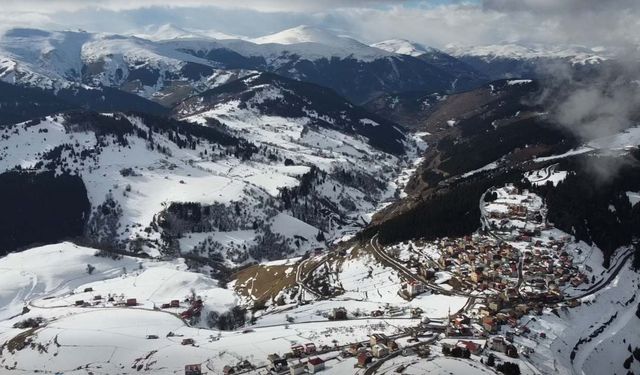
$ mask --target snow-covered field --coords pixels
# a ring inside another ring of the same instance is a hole
[[[182,373],[185,364],[201,364],[208,373],[221,373],[226,365],[235,365],[246,360],[258,368],[251,373],[265,372],[269,353],[288,353],[292,345],[312,342],[317,346],[338,347],[319,356],[327,360],[326,374],[364,373],[353,366],[356,360],[337,357],[340,347],[367,340],[372,333],[387,333],[407,346],[405,328],[418,326],[419,319],[410,317],[410,309],[420,307],[428,318],[441,319],[467,305],[467,297],[423,293],[408,302],[398,295],[402,280],[396,271],[384,265],[365,249],[354,247],[339,257],[325,252],[309,259],[314,262],[327,260],[326,267],[315,270],[319,277],[325,277],[343,292],[327,300],[288,301],[282,306],[268,305],[267,310],[257,312],[255,323],[230,332],[206,327],[206,318],[190,326],[178,315],[188,307],[187,299],[197,294],[203,301],[203,319],[211,311],[222,313],[245,300],[232,287],[222,288],[210,277],[190,271],[183,260],[165,261],[127,257],[114,258],[97,256],[98,250],[62,243],[26,250],[0,259],[0,303],[0,343],[5,343],[0,360],[0,373],[32,373],[45,370],[76,374],[130,374],[142,372],[162,374]],[[605,374],[612,368],[623,374],[623,362],[631,356],[640,335],[636,315],[640,282],[638,274],[625,266],[606,288],[581,299],[582,305],[574,308],[559,306],[545,309],[542,316],[526,316],[520,321],[531,329],[531,334],[514,338],[516,345],[535,349],[529,358],[512,359],[497,353],[499,360],[517,362],[523,374]],[[437,345],[432,345],[432,355],[425,359],[400,355],[383,363],[376,373],[392,374],[402,365],[407,374],[491,374],[495,371],[479,362],[481,357],[473,355],[470,360],[444,357]],[[612,271],[601,268],[602,258],[599,250],[582,243],[571,243],[566,247],[580,270],[601,279],[612,277]],[[531,210],[541,211],[545,206],[540,198],[525,191],[519,192],[508,186],[495,190],[498,197],[485,208],[490,212],[501,212],[509,204],[525,204]],[[386,249],[406,261],[412,254],[424,253],[429,261],[438,259],[439,249],[432,243],[411,242]],[[225,243],[251,241],[249,230],[230,233],[208,233],[186,236],[182,241],[198,241],[200,236],[215,236]],[[299,226],[286,215],[280,212],[273,220],[274,228],[292,235],[305,235],[304,226]],[[290,277],[304,258],[264,262],[263,267],[277,267]],[[547,229],[533,239],[546,243],[567,235],[556,229]],[[326,317],[339,307],[347,308],[349,320],[329,321]],[[15,328],[14,324],[30,319],[43,319],[38,328]],[[627,252],[622,248],[611,260],[615,267]],[[563,291],[568,295],[586,293],[588,286]],[[161,308],[172,300],[178,300],[181,307]],[[136,298],[136,306],[125,307],[124,300]],[[450,274],[439,272],[436,277],[445,281]],[[516,220],[510,220],[510,226],[525,227]],[[373,311],[382,311],[382,317],[372,317]],[[631,361],[631,369],[637,369],[639,361]],[[183,339],[193,339],[193,344],[183,345]],[[322,276],[324,268],[331,276]]]
[[[543,373],[549,373],[591,375],[636,372],[640,369],[640,361],[634,360],[629,369],[623,368],[623,362],[633,354],[626,349],[640,347],[640,319],[636,314],[640,297],[640,276],[627,265],[622,270],[608,286],[600,291],[581,300],[582,305],[574,308],[559,308],[554,311],[546,310],[541,317],[531,317],[528,326],[534,333],[546,333],[546,338],[536,337],[527,341],[535,350],[530,361]],[[558,357],[558,352],[563,354]]]
[[[467,301],[467,297],[449,296],[426,293],[418,295],[410,301],[405,300],[398,294],[403,281],[394,270],[381,264],[372,257],[367,255],[344,261],[338,270],[337,281],[344,290],[344,294],[339,298],[344,300],[365,301],[382,306],[389,305],[406,309],[413,308],[420,308],[424,311],[424,315],[436,319],[446,318],[448,311],[459,311]]]
[[[398,357],[384,364],[377,372],[379,374],[395,374],[398,367],[404,366],[404,370],[401,374],[420,375],[424,374],[447,375],[455,374],[474,375],[496,374],[493,370],[475,361],[458,358],[452,358],[441,356],[436,357],[425,360],[414,357]]]
[[[525,173],[525,178],[529,180],[533,185],[539,186],[544,185],[550,182],[555,186],[566,178],[567,174],[567,171],[561,171],[557,170],[557,165],[552,165],[545,168],[538,170]]]
[[[109,258],[99,257],[94,256],[97,250],[77,246],[70,243],[64,243],[57,245],[50,245],[18,253],[10,254],[0,260],[0,275],[2,288],[0,288],[0,319],[4,320],[20,313],[27,302],[44,297],[67,294],[74,291],[82,285],[100,280],[109,279],[121,276],[125,270],[137,270],[141,261],[131,258],[126,258],[115,261]],[[88,275],[87,268],[88,263],[96,269]]]
[[[203,299],[205,310],[223,312],[235,303],[234,292],[218,287],[216,282],[202,275],[187,271],[183,262],[143,260],[127,257],[117,260],[95,256],[96,250],[67,243],[62,243],[28,250],[0,259],[0,283],[3,287],[0,296],[3,306],[0,324],[0,342],[9,341],[0,360],[1,372],[30,373],[42,370],[78,374],[128,374],[142,370],[160,374],[169,374],[182,371],[185,364],[200,363],[212,373],[220,373],[225,365],[234,365],[245,359],[258,367],[265,365],[268,353],[286,353],[292,344],[312,342],[319,346],[347,345],[352,342],[366,340],[371,333],[380,332],[392,335],[401,332],[403,327],[414,325],[416,320],[375,318],[330,322],[310,311],[330,309],[330,305],[306,305],[295,311],[266,316],[248,331],[225,332],[198,327],[188,327],[176,313],[186,308],[158,309],[160,304],[177,298],[182,303],[193,292]],[[14,324],[28,318],[43,318],[45,323],[35,330],[13,328]],[[137,307],[125,307],[117,303],[128,298],[137,298]],[[18,349],[20,333],[29,344]],[[195,345],[182,345],[182,339],[193,338]],[[74,306],[76,300],[90,302],[83,307]],[[285,315],[296,317],[290,325],[286,320]],[[107,296],[115,296],[115,302],[106,302]],[[29,310],[23,314],[11,317],[22,312],[25,305]],[[87,267],[90,263],[95,268],[89,273]],[[94,300],[97,295],[103,297],[100,301]]]

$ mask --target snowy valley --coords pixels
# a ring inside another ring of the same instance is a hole
[[[15,27],[0,31],[0,237],[0,374],[329,374],[465,374],[588,375],[640,373],[640,141],[639,84],[614,48],[504,42],[486,45],[434,47],[391,35],[378,39],[357,38],[338,29],[306,25],[250,36],[165,24],[112,33]],[[550,65],[563,74],[553,82],[548,75]]]

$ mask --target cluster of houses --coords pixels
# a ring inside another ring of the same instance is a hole
[[[512,185],[507,185],[501,189],[506,197],[490,203],[487,207],[490,225],[493,230],[499,230],[508,241],[519,243],[520,255],[522,262],[522,278],[528,292],[539,294],[552,294],[545,296],[535,296],[536,299],[553,298],[561,297],[561,291],[566,286],[578,287],[587,282],[589,278],[574,264],[572,256],[565,249],[570,241],[570,237],[558,238],[551,236],[544,238],[540,237],[543,230],[553,229],[553,225],[546,221],[546,209],[542,207],[540,198],[526,190],[522,191]]]
[[[138,302],[136,298],[126,298],[123,294],[119,295],[113,294],[108,294],[106,298],[99,294],[95,294],[91,296],[91,300],[78,299],[74,302],[74,306],[83,307],[102,305],[108,303],[114,306],[118,306],[131,307],[138,306]],[[200,316],[203,306],[202,297],[193,295],[186,299],[187,309],[180,313],[180,318],[187,320]],[[162,303],[160,309],[181,308],[180,300],[174,299],[167,303]],[[347,319],[347,314],[346,309],[340,308],[333,312],[338,315],[336,319]],[[94,291],[92,287],[85,287],[82,293],[93,293]]]
[[[275,353],[268,355],[267,359],[269,363],[269,368],[272,372],[281,373],[285,373],[288,371],[292,375],[298,375],[306,372],[311,373],[317,373],[325,369],[325,361],[316,355],[317,351],[315,344],[311,343],[308,343],[303,345],[293,345],[291,348],[291,352],[281,356]]]
[[[106,298],[99,294],[94,294],[90,300],[79,299],[74,302],[74,305],[80,307],[84,307],[102,305],[106,303],[112,304],[114,306],[120,306],[133,307],[138,305],[136,298],[126,298],[122,295],[108,294]],[[88,287],[83,290],[83,293],[93,293],[93,287]]]
[[[194,317],[199,317],[201,313],[203,306],[203,302],[200,296],[188,299],[189,306],[186,310],[180,313],[180,317],[186,320],[190,319]],[[171,303],[170,307],[179,307],[179,301],[173,300]],[[177,304],[178,301],[177,306],[172,306]]]
[[[446,342],[442,343],[442,347],[448,349],[445,354],[462,357],[468,357],[472,354],[475,355],[481,355],[485,350],[489,350],[502,353],[512,358],[519,358],[518,348],[513,343],[513,337],[509,338],[504,336],[494,336],[486,340],[480,341],[476,340],[462,339],[455,342]]]
[[[422,326],[437,331],[445,332],[447,339],[442,345],[444,354],[459,357],[467,357],[471,355],[481,355],[484,351],[489,350],[502,353],[509,357],[516,358],[520,355],[528,356],[534,349],[524,346],[517,347],[514,343],[514,336],[528,336],[531,332],[527,326],[519,324],[519,316],[500,313],[493,315],[485,315],[479,316],[474,313],[472,317],[464,313],[452,314],[445,321],[434,321],[428,318],[423,319]],[[545,332],[540,332],[534,335],[541,338],[546,338]],[[506,329],[499,329],[501,325],[506,325]],[[497,335],[501,331],[502,335]]]
[[[447,287],[458,291],[477,294],[484,297],[481,303],[476,303],[468,313],[472,316],[462,315],[451,316],[444,322],[423,321],[423,326],[436,331],[444,331],[448,337],[459,337],[456,353],[462,350],[475,354],[485,348],[464,338],[473,337],[488,338],[485,347],[491,350],[501,352],[511,357],[516,357],[520,354],[527,355],[527,348],[517,348],[513,343],[513,335],[529,335],[529,328],[519,324],[519,319],[526,314],[541,314],[544,306],[566,300],[566,289],[570,287],[576,288],[589,282],[588,273],[592,271],[589,266],[579,267],[568,250],[570,236],[554,237],[553,225],[546,221],[546,212],[539,197],[525,190],[521,191],[512,185],[501,188],[492,202],[485,204],[486,232],[454,239],[443,238],[431,243],[429,247],[439,250],[439,256],[411,255],[407,264],[426,282],[435,282],[436,275],[447,275]],[[425,291],[426,287],[422,282],[413,280],[403,284],[399,293],[408,300]],[[580,302],[568,299],[567,306],[574,306]],[[501,331],[508,332],[506,336],[492,336]],[[540,332],[538,337],[546,337],[545,332]]]
[[[375,333],[371,335],[368,343],[352,343],[342,354],[343,357],[355,357],[356,361],[354,367],[365,368],[376,359],[380,359],[388,356],[392,353],[402,350],[401,354],[406,355],[415,354],[416,352],[423,357],[428,356],[430,352],[428,344],[420,345],[413,347],[401,348],[397,341],[390,338],[384,334],[380,333]]]
[[[573,259],[567,252],[563,250],[569,239],[551,239],[545,243],[539,240],[534,244],[527,247],[523,254],[523,272],[525,285],[530,287],[532,291],[542,293],[548,290],[558,295],[561,289],[569,285],[575,288],[580,286],[589,281],[586,274],[580,271],[573,263]]]
[[[326,361],[320,356],[336,349],[323,346],[318,349],[314,343],[307,343],[305,344],[295,344],[291,346],[291,351],[282,355],[274,353],[267,356],[269,370],[273,372],[282,374],[287,373],[294,375],[305,373],[316,373],[324,370]],[[370,337],[368,342],[356,343],[350,344],[342,350],[341,356],[344,358],[352,357],[356,359],[354,367],[365,368],[376,359],[384,358],[390,354],[401,349],[396,341],[381,333],[374,333]],[[428,351],[428,345],[424,345],[423,351]]]
[[[136,298],[125,298],[124,295],[112,295],[110,294],[105,298],[98,294],[92,296],[91,302],[81,299],[74,301],[74,306],[84,307],[100,305],[107,303],[109,303],[115,306],[133,307],[138,305],[138,302]],[[192,297],[186,299],[187,305],[187,309],[180,313],[180,317],[183,319],[188,320],[195,317],[199,317],[203,308],[203,302],[201,297],[192,296]],[[167,303],[160,304],[162,309],[177,308],[181,307],[180,300],[174,299]],[[83,290],[84,293],[92,293],[94,288],[88,287]],[[339,319],[346,319],[346,310],[344,310],[344,318],[342,318],[342,312],[339,312]]]
[[[164,309],[175,308],[179,308],[180,306],[180,301],[178,300],[172,300],[168,303],[165,303],[161,304],[161,308]]]
[[[541,232],[553,227],[545,221],[546,213],[539,197],[527,191],[521,191],[510,184],[500,189],[499,198],[485,205],[491,233],[471,235],[459,238],[442,238],[431,244],[440,250],[438,259],[410,256],[408,264],[423,280],[433,280],[438,272],[450,275],[447,286],[461,292],[480,293],[488,297],[488,302],[481,311],[483,316],[492,316],[501,319],[496,314],[519,315],[528,313],[532,310],[540,310],[542,305],[562,301],[564,296],[563,291],[568,287],[579,287],[589,281],[586,273],[580,270],[567,250],[570,237],[555,238],[546,231],[544,237]],[[421,281],[411,280],[402,285],[400,294],[409,299],[425,291],[426,287]]]

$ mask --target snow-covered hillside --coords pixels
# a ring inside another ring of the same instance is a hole
[[[390,153],[403,154],[405,137],[402,128],[380,116],[375,116],[348,102],[333,92],[322,87],[288,79],[267,73],[251,75],[184,101],[175,111],[179,117],[189,117],[216,110],[220,121],[227,122],[229,117],[234,117],[243,122],[252,117],[278,117],[296,121],[308,128],[322,128],[360,136],[368,141],[374,147]],[[342,143],[343,146],[359,148],[356,144]],[[342,138],[336,135],[335,140]]]
[[[305,25],[301,25],[293,28],[288,29],[272,34],[252,39],[251,41],[257,44],[280,44],[287,45],[305,43],[315,43],[338,47],[342,47],[346,48],[359,46],[367,47],[356,40],[351,38],[338,36],[322,28]]]
[[[564,59],[576,64],[597,64],[612,57],[607,50],[602,48],[589,48],[581,46],[546,46],[538,45],[528,46],[510,43],[491,45],[481,46],[470,46],[448,45],[445,49],[446,52],[457,57],[478,57],[488,61],[497,59],[531,60],[536,59]]]
[[[155,41],[178,39],[200,39],[204,38],[223,39],[241,39],[244,37],[228,34],[213,30],[196,30],[186,29],[170,23],[157,26],[156,25],[148,26],[132,35],[140,38]]]
[[[363,317],[345,321],[329,321],[323,316],[347,301],[328,301],[310,305],[291,305],[281,311],[274,310],[252,321],[251,325],[235,330],[222,329],[223,317],[234,311],[249,318],[252,314],[235,306],[240,300],[234,291],[219,287],[217,282],[205,276],[188,271],[183,260],[162,261],[123,257],[116,259],[100,256],[100,251],[67,243],[62,243],[32,249],[0,259],[0,282],[7,287],[0,292],[0,299],[7,307],[0,312],[0,341],[2,348],[0,367],[2,373],[33,373],[45,370],[73,374],[133,374],[141,371],[159,374],[170,374],[183,371],[186,364],[199,364],[211,373],[222,373],[226,366],[237,366],[258,375],[269,368],[268,354],[289,352],[293,345],[311,343],[317,346],[319,356],[327,361],[327,374],[342,374],[352,371],[345,368],[346,362],[336,356],[334,346],[345,347],[354,342],[365,342],[372,333],[381,333],[406,341],[408,336],[404,328],[414,326],[418,321],[407,316]],[[199,318],[182,320],[181,316],[194,302],[203,301]],[[363,310],[384,308],[384,303],[354,302]],[[434,314],[443,315],[446,301],[434,296],[430,300],[438,305]]]
[[[541,317],[528,317],[528,325],[535,333],[544,332],[547,337],[527,340],[534,348],[536,352],[531,358],[532,363],[543,373],[576,374],[623,374],[629,371],[636,372],[640,369],[640,361],[634,357],[634,350],[640,353],[639,330],[640,317],[638,301],[640,297],[640,276],[628,266],[624,266],[620,272],[607,287],[588,297],[582,298],[580,306],[572,309],[562,308],[546,311]],[[632,358],[629,362],[626,368],[625,361]]]
[[[80,114],[48,117],[42,121],[18,124],[4,129],[0,143],[0,167],[3,172],[18,167],[31,173],[48,170],[80,176],[86,188],[92,213],[87,225],[87,236],[94,241],[134,251],[144,251],[154,255],[178,251],[208,258],[220,257],[233,265],[264,256],[272,258],[325,246],[323,241],[341,237],[366,223],[365,214],[375,208],[378,202],[392,196],[396,188],[390,181],[404,163],[403,159],[375,150],[360,137],[328,129],[308,128],[305,120],[260,115],[247,110],[220,112],[231,107],[212,109],[210,117],[225,121],[226,127],[211,119],[208,128],[203,114],[189,119],[205,125],[188,125],[152,117]],[[201,220],[188,219],[194,209],[202,211]],[[178,242],[169,241],[167,236],[185,239]]]
[[[100,34],[77,31],[52,32],[33,29],[10,29],[0,39],[0,80],[14,84],[57,90],[64,88],[82,87],[87,88],[103,86],[113,87],[167,104],[171,103],[195,91],[213,87],[241,73],[237,72],[220,71],[214,63],[151,41],[139,38],[108,34]],[[176,95],[177,99],[167,100],[166,96]]]
[[[440,71],[426,61],[372,47],[351,38],[336,35],[327,30],[306,26],[297,27],[251,41],[208,32],[190,31],[166,25],[130,36],[73,31],[56,32],[33,29],[9,29],[0,38],[0,81],[49,89],[104,85],[139,95],[169,106],[192,94],[198,93],[245,74],[247,70],[269,71],[292,78],[317,83],[334,89],[353,100],[361,102],[383,92],[425,89],[430,90],[448,88],[456,78],[457,72]]]
[[[434,49],[430,47],[426,47],[420,44],[403,39],[389,39],[391,40],[382,41],[371,45],[372,47],[381,49],[389,52],[417,57],[434,51]]]

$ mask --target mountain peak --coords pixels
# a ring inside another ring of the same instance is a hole
[[[201,30],[187,29],[170,23],[169,23],[158,26],[154,25],[146,27],[138,33],[133,33],[134,36],[145,39],[155,41],[160,41],[184,39],[242,39],[242,37],[219,32],[214,30]]]
[[[272,34],[256,38],[252,40],[254,43],[261,44],[273,43],[282,44],[316,43],[329,45],[344,44],[345,41],[351,41],[356,42],[353,39],[336,35],[330,31],[322,28],[306,25],[302,25],[288,29]]]
[[[433,48],[424,46],[418,43],[413,42],[403,39],[391,39],[372,44],[371,47],[381,49],[385,51],[404,55],[408,55],[416,57],[435,51]]]
[[[610,53],[606,49],[598,48],[592,49],[578,45],[545,45],[539,44],[527,45],[505,42],[492,45],[470,46],[464,46],[452,44],[447,45],[445,50],[450,54],[456,57],[465,56],[469,56],[478,57],[491,60],[497,58],[516,59],[520,60],[525,59],[547,58],[566,59],[575,64],[594,64],[611,58]]]
[[[160,26],[154,25],[146,27],[140,32],[133,35],[145,39],[156,41],[163,40],[182,39],[186,38],[203,37],[201,34],[194,33],[170,23],[159,25]]]

